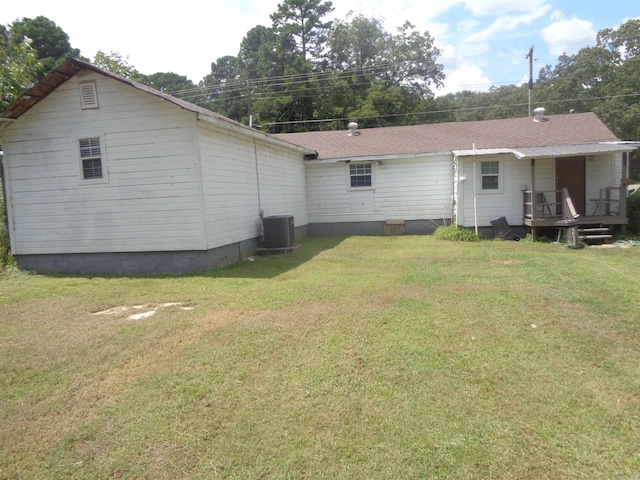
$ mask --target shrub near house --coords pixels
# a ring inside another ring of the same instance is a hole
[[[629,232],[633,234],[640,234],[640,190],[636,190],[635,192],[628,197],[627,206],[627,214],[629,222],[628,225]]]

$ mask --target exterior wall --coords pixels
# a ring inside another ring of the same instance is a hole
[[[227,131],[222,131],[208,124],[200,124],[199,138],[202,166],[203,194],[205,207],[207,248],[214,248],[234,242],[255,238],[259,239],[262,231],[261,212],[266,216],[277,215],[293,215],[296,227],[305,227],[308,223],[304,164],[301,153]],[[302,236],[307,229],[297,229],[297,234]]]
[[[451,219],[451,205],[453,189],[453,169],[450,155],[429,157],[383,159],[382,165],[372,162],[372,188],[350,188],[349,166],[346,162],[326,163],[315,161],[307,161],[307,194],[311,235],[352,234],[375,235],[384,233],[387,220],[405,220],[404,233],[428,233],[444,221]]]
[[[194,115],[158,98],[101,75],[92,73],[71,78],[3,131],[4,160],[11,220],[10,230],[13,253],[18,256],[37,254],[64,254],[193,250],[205,250],[195,144]],[[78,139],[100,136],[106,181],[86,182],[81,179]],[[92,110],[81,110],[78,81],[95,80],[100,108]]]
[[[586,166],[586,198],[587,214],[591,214],[595,212],[595,202],[591,200],[600,198],[600,188],[619,186],[621,181],[622,173],[622,153],[609,155],[597,155],[587,157]],[[619,198],[616,193],[614,198]]]
[[[517,160],[511,155],[488,155],[476,158],[475,179],[474,175],[474,159],[470,157],[464,157],[459,161],[461,178],[466,178],[459,185],[458,211],[457,222],[459,226],[474,227],[476,215],[474,211],[474,181],[475,186],[477,221],[479,227],[490,226],[491,221],[504,216],[510,225],[523,225],[523,186],[531,189],[531,168],[529,160]],[[481,174],[481,165],[482,161],[500,161],[499,189],[492,191],[482,191]],[[548,171],[550,164],[536,159],[536,190],[544,190],[549,179]],[[554,186],[548,188],[553,191]]]
[[[501,217],[505,217],[510,226],[523,225],[523,185],[527,189],[531,189],[531,161],[527,159],[519,160],[510,155],[476,157],[476,175],[474,180],[473,158],[467,157],[460,160],[460,177],[467,179],[460,183],[457,224],[461,226],[474,227],[474,181],[476,182],[478,227],[491,227],[491,220]],[[621,174],[621,154],[586,156],[586,190],[588,214],[592,213],[593,204],[587,200],[599,198],[599,189],[609,186],[619,185]],[[551,192],[556,190],[555,177],[555,158],[541,158],[535,160],[535,191]],[[500,160],[502,188],[494,192],[481,192],[480,162]],[[547,200],[553,201],[552,197]]]

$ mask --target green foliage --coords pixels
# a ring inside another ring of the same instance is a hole
[[[2,186],[2,182],[0,180],[0,269],[1,269],[10,263],[10,254],[9,241],[8,226]]]
[[[481,236],[476,234],[473,230],[465,228],[460,228],[455,225],[450,225],[446,226],[442,226],[436,229],[433,235],[438,240],[456,241],[471,242],[481,240]]]
[[[322,17],[332,10],[331,2],[288,0],[272,16],[272,27],[257,26],[249,31],[243,40],[237,57],[226,56],[212,63],[210,72],[200,85],[206,95],[199,104],[243,123],[251,113],[264,132],[279,132],[331,128],[344,124],[348,120],[364,120],[361,124],[382,125],[415,122],[416,118],[406,115],[433,107],[431,87],[440,86],[443,80],[442,65],[435,61],[440,53],[428,32],[418,33],[409,22],[402,26],[395,35],[386,32],[379,21],[356,16],[347,21],[322,22]],[[338,123],[304,124],[305,120],[334,119]]]
[[[278,4],[278,10],[271,17],[276,34],[280,37],[282,45],[287,45],[291,48],[306,61],[309,54],[318,59],[322,50],[326,32],[330,28],[331,22],[322,22],[321,19],[333,10],[332,2],[320,0],[284,0],[282,4]]]
[[[633,234],[640,234],[640,189],[628,197],[627,202],[627,216],[629,220],[628,227],[629,232]]]
[[[27,37],[18,38],[17,34],[11,35],[9,30],[0,24],[0,112],[4,111],[10,104],[18,98],[20,94],[32,84],[41,68],[41,63],[38,59],[37,52],[31,47],[32,41]]]
[[[119,52],[115,52],[113,51],[107,54],[99,50],[96,54],[92,63],[98,67],[108,72],[136,81],[142,81],[144,77],[134,66],[130,65],[128,56],[123,57]]]
[[[10,35],[14,44],[22,41],[25,37],[31,39],[31,47],[35,50],[39,63],[37,72],[33,79],[34,82],[38,81],[53,69],[63,63],[66,59],[74,57],[80,57],[80,50],[71,47],[68,35],[58,26],[54,22],[43,16],[39,16],[32,19],[28,18],[24,18],[13,23],[10,28]]]
[[[553,68],[548,65],[540,72],[540,77],[534,89],[535,100],[546,107],[548,113],[567,113],[570,108],[580,112],[593,110],[620,139],[635,140],[640,138],[640,110],[638,103],[640,88],[640,19],[626,21],[616,29],[604,29],[598,33],[596,46],[583,48],[575,55],[560,57],[557,65]]]

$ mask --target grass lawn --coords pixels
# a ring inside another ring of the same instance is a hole
[[[269,478],[386,479],[637,479],[640,475],[640,247],[572,250],[549,244],[522,242],[445,243],[429,236],[310,238],[292,255],[260,258],[201,275],[150,277],[54,277],[11,272],[0,274],[0,478],[157,479]]]

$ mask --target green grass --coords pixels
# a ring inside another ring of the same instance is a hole
[[[640,471],[640,247],[572,250],[533,242],[448,242],[425,236],[310,239],[293,255],[260,258],[201,275],[150,277],[53,277],[10,272],[0,276],[0,478],[239,478],[296,478],[636,479]],[[104,314],[95,313],[126,305],[130,310]],[[134,319],[129,315],[151,311],[156,315]]]

